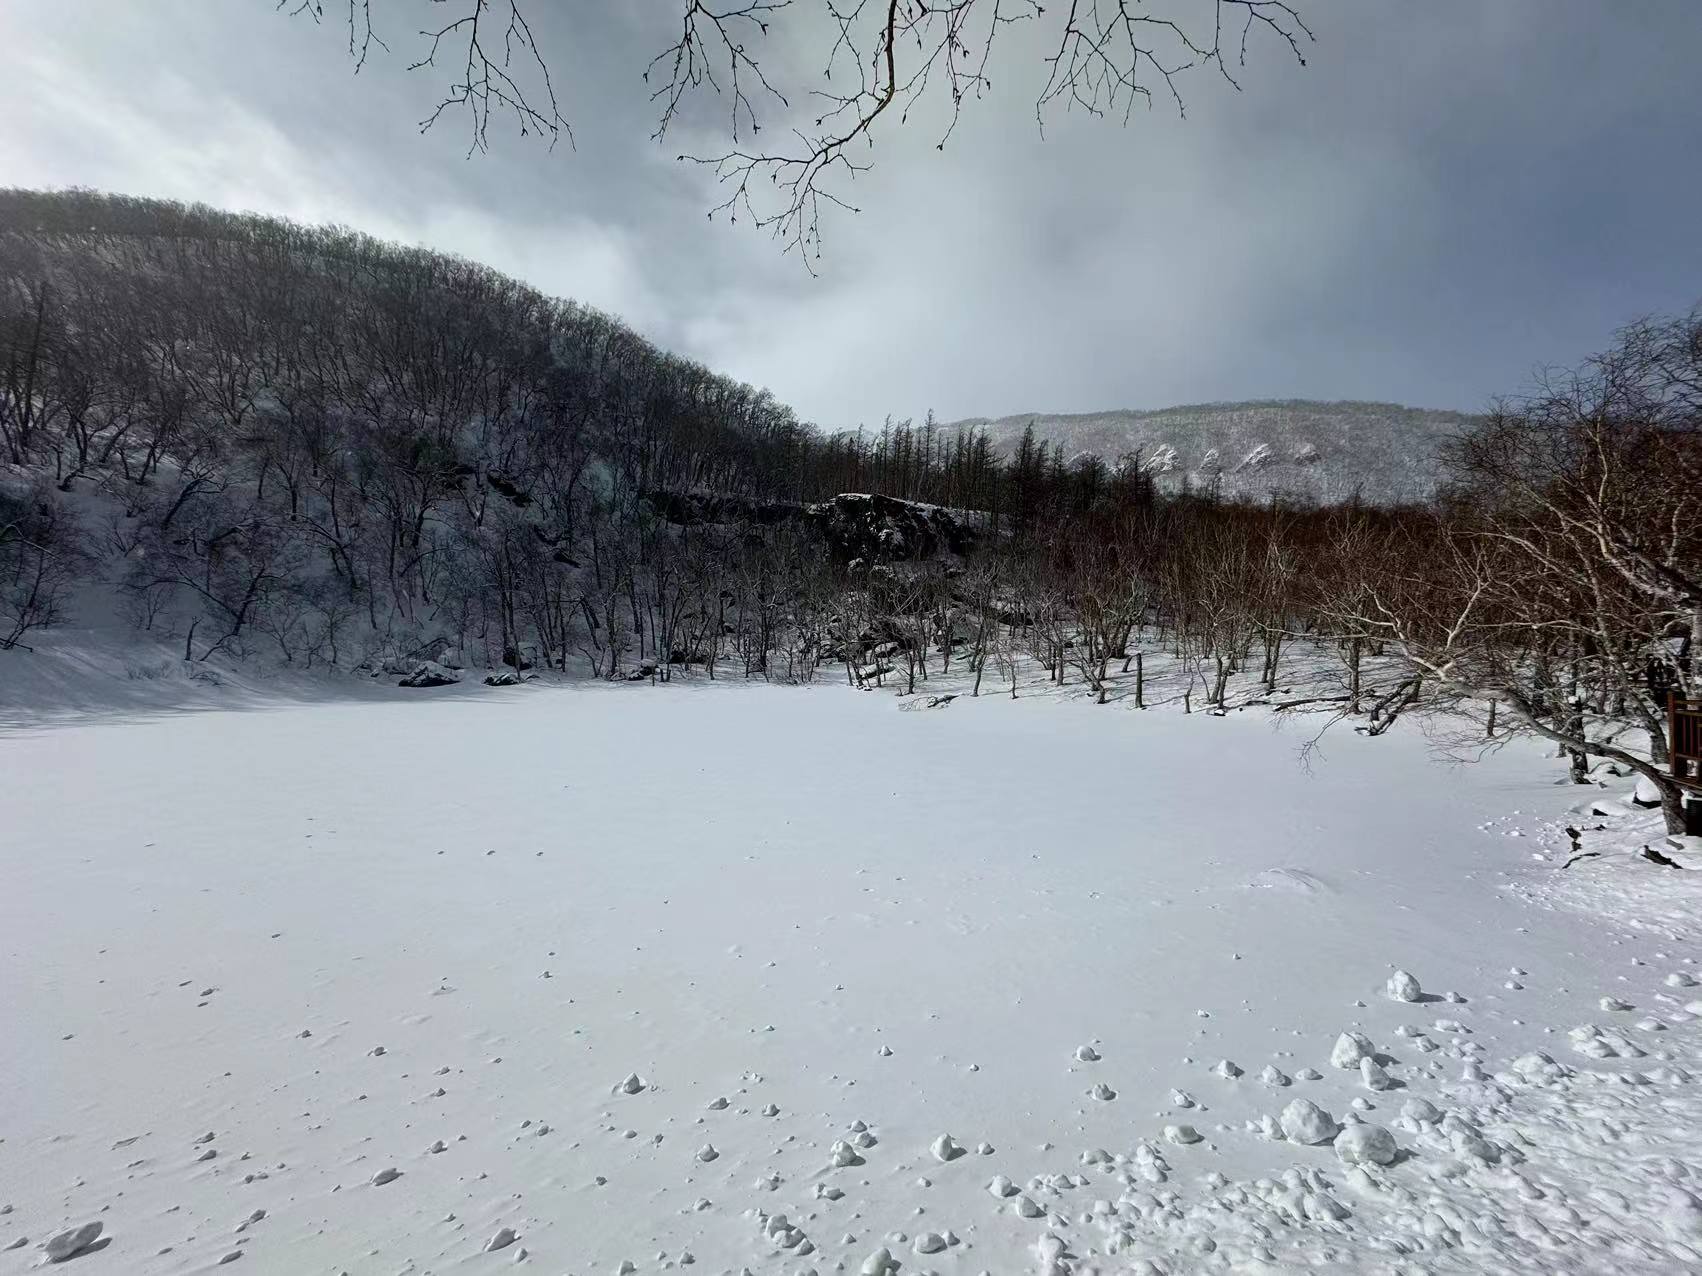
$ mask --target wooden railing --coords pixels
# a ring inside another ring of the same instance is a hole
[[[1671,771],[1674,779],[1688,787],[1702,790],[1702,699],[1688,698],[1669,692],[1668,706],[1669,752]]]

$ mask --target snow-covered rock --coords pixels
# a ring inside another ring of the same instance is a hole
[[[460,682],[462,676],[460,672],[433,661],[423,661],[397,682],[398,687],[415,688],[428,688],[449,685]]]

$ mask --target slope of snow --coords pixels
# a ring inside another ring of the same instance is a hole
[[[1093,453],[1110,462],[1137,451],[1165,491],[1214,482],[1225,496],[1262,500],[1280,494],[1327,502],[1359,498],[1378,504],[1426,500],[1436,492],[1440,443],[1471,425],[1476,418],[1462,413],[1356,401],[1275,400],[1189,405],[1150,411],[1123,410],[1070,414],[1029,413],[991,419],[973,418],[947,424],[946,431],[972,427],[986,430],[997,453],[1012,454],[1027,426],[1033,425],[1036,437],[1061,446],[1066,459]],[[1222,458],[1240,458],[1228,466]]]
[[[598,1272],[870,1272],[1678,1272],[1702,1265],[1702,1043],[1697,964],[1698,875],[1619,862],[1616,874],[1562,870],[1569,789],[1538,750],[1512,746],[1466,770],[1433,762],[1420,735],[1330,736],[1309,771],[1269,718],[1107,710],[1059,699],[959,698],[921,714],[882,694],[681,683],[668,687],[446,688],[404,701],[286,706],[25,730],[0,737],[0,945],[0,1273],[31,1267],[54,1235],[99,1221],[76,1271],[119,1273],[254,1272]],[[1658,923],[1612,911],[1662,894]],[[1630,1047],[1609,1058],[1574,1047],[1611,1039]],[[1345,1033],[1356,1062],[1331,1066]]]

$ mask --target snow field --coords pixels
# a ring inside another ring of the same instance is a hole
[[[10,975],[0,989],[0,1273],[28,1268],[64,1248],[82,1271],[447,1272],[831,1272],[1556,1271],[1675,1272],[1702,1266],[1702,1037],[1695,894],[1555,869],[1567,801],[1551,759],[1517,746],[1463,771],[1432,761],[1420,736],[1332,737],[1309,774],[1266,718],[1103,713],[1081,703],[990,698],[914,715],[882,694],[684,685],[515,690],[501,695],[223,712],[0,736],[0,939]]]

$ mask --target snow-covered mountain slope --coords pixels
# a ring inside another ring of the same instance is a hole
[[[202,713],[1,735],[0,1274],[35,1266],[50,1239],[86,1226],[88,1276],[327,1273],[562,1273],[940,1273],[1616,1273],[1651,1276],[1702,1270],[1702,970],[1697,964],[1702,875],[1606,856],[1565,870],[1567,806],[1625,794],[1553,785],[1563,764],[1519,742],[1466,769],[1440,763],[1420,732],[1336,736],[1308,772],[1296,756],[1312,727],[1275,735],[1268,717],[1097,707],[1046,695],[1042,676],[1017,699],[966,696],[930,711],[842,686],[446,687],[394,702]],[[1586,822],[1592,830],[1649,818],[1615,801]]]
[[[976,418],[950,423],[946,429],[986,429],[997,452],[1010,456],[1031,424],[1036,438],[1061,447],[1066,460],[1093,453],[1111,462],[1136,451],[1164,491],[1177,491],[1187,483],[1197,489],[1218,483],[1223,495],[1261,500],[1283,493],[1328,503],[1359,497],[1376,505],[1425,500],[1436,491],[1438,444],[1474,421],[1470,414],[1358,401],[1276,400],[1192,405],[1147,411],[1123,410],[1081,414],[1021,414],[994,419]]]

